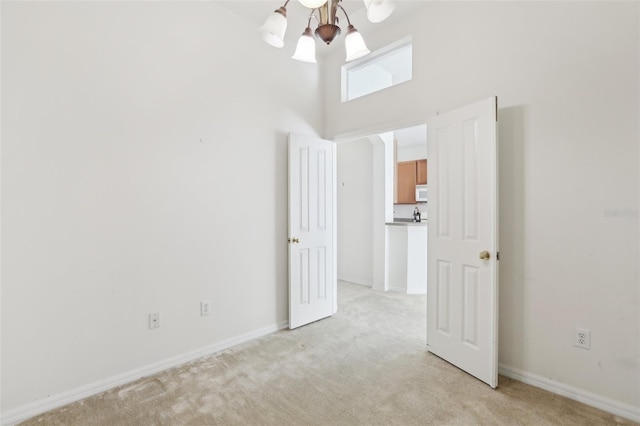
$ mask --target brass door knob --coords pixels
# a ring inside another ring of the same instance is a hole
[[[479,257],[482,260],[489,260],[490,258],[490,253],[487,251],[485,250],[480,252]]]
[[[292,238],[289,238],[288,241],[290,243],[299,243],[299,239],[296,237]]]

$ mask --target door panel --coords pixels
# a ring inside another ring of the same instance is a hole
[[[334,296],[336,289],[334,269],[334,228],[333,219],[334,155],[335,151],[333,142],[307,136],[291,134],[289,140],[289,315],[290,328],[295,328],[331,315],[334,311]]]
[[[428,154],[436,161],[430,161],[428,172],[430,201],[427,207],[429,226],[437,231],[429,233],[428,251],[427,332],[428,350],[480,379],[495,388],[497,384],[497,320],[498,296],[496,256],[497,250],[497,187],[496,98],[490,98],[438,116],[428,121]],[[490,255],[489,259],[480,260],[480,253],[486,250]]]

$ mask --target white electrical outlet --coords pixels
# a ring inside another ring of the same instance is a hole
[[[210,315],[211,313],[211,300],[209,299],[205,299],[207,300],[201,300],[201,316]]]
[[[574,331],[574,346],[579,347],[586,349],[590,349],[590,343],[591,337],[589,329],[580,328],[575,326]]]
[[[152,329],[159,328],[160,324],[160,313],[150,313],[149,316],[149,329]]]

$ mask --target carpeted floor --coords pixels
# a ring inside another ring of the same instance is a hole
[[[23,425],[363,425],[471,425],[478,424],[517,425],[586,425],[633,424],[615,416],[501,376],[498,389],[494,390],[425,350],[425,297],[376,292],[362,286],[341,282],[339,286],[339,311],[335,316],[292,331],[285,330],[115,389],[28,420]]]

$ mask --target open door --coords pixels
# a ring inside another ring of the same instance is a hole
[[[289,138],[289,327],[292,329],[332,315],[334,311],[334,304],[337,284],[335,272],[334,223],[334,179],[335,147],[333,142],[303,135],[291,134]]]
[[[497,230],[497,143],[496,139],[497,99],[493,97],[435,117],[427,122],[429,163],[428,176],[429,187],[428,222],[427,343],[428,350],[481,380],[493,388],[497,387],[498,288],[497,269],[498,243]]]

